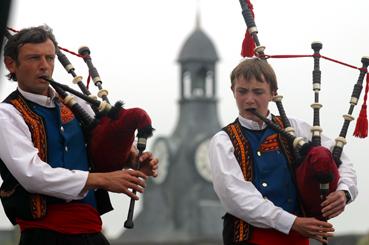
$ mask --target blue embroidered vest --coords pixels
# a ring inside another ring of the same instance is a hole
[[[54,167],[62,167],[68,169],[72,169],[88,171],[89,167],[83,132],[78,122],[71,111],[63,103],[56,103],[56,108],[47,108],[36,104],[27,100],[16,90],[3,101],[12,104],[21,114],[31,133],[33,144],[39,150],[38,155],[40,159]],[[26,220],[38,219],[44,217],[47,213],[47,204],[62,203],[66,201],[57,198],[38,194],[33,194],[29,193],[23,188],[9,171],[0,158],[0,173],[3,180],[0,190],[0,196],[5,213],[12,224],[16,224],[15,218],[20,218]],[[74,202],[88,203],[97,209],[100,215],[113,210],[107,191],[99,189],[94,191],[89,191],[85,198]]]
[[[89,167],[83,132],[78,122],[71,111],[63,104],[55,102],[56,108],[47,108],[31,102],[28,102],[34,112],[44,119],[47,139],[47,154],[48,164],[55,168],[59,167],[72,170],[79,170],[88,171]],[[80,201],[80,202],[89,204],[96,208],[96,204],[93,191],[89,191],[86,197]]]
[[[271,201],[277,206],[282,208],[290,213],[297,214],[298,209],[296,195],[296,189],[293,182],[287,159],[284,154],[279,142],[278,135],[274,130],[267,128],[264,130],[257,131],[251,130],[241,127],[242,134],[246,138],[248,143],[249,143],[251,156],[253,164],[253,177],[252,181],[254,185],[263,196],[265,198]]]
[[[300,210],[300,205],[294,179],[294,173],[292,165],[294,159],[293,148],[285,138],[269,128],[259,131],[255,131],[242,127],[237,118],[234,122],[223,128],[228,135],[234,147],[234,154],[239,164],[246,181],[251,181],[263,196],[264,198],[268,199],[276,205],[291,213],[299,214]],[[252,230],[252,226],[245,221],[227,213],[224,217],[224,223],[223,238],[226,244],[236,244],[248,240],[251,236]],[[273,116],[272,120],[282,128],[285,128],[280,118]]]

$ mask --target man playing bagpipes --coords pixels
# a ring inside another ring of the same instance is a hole
[[[232,123],[225,127],[212,138],[209,148],[209,156],[211,165],[214,189],[225,208],[223,238],[226,245],[234,244],[281,245],[294,244],[298,245],[309,244],[308,237],[323,242],[327,242],[327,238],[333,236],[334,229],[332,224],[323,220],[339,216],[344,211],[346,204],[353,201],[357,195],[357,184],[356,175],[352,164],[344,153],[341,157],[342,164],[338,167],[339,176],[335,173],[337,187],[321,202],[317,204],[321,209],[322,220],[308,216],[301,200],[302,194],[297,187],[295,171],[297,157],[292,146],[284,136],[259,118],[251,109],[255,110],[262,116],[272,121],[282,129],[286,127],[280,117],[271,114],[268,107],[270,102],[277,93],[277,83],[276,76],[272,68],[265,60],[257,58],[249,58],[242,61],[235,67],[231,74],[231,89],[239,111],[238,118]],[[307,139],[312,139],[311,126],[300,120],[288,118],[295,131],[295,135]],[[329,149],[334,145],[333,141],[322,135],[321,140],[321,145]],[[334,164],[330,152],[326,161]],[[307,157],[313,158],[314,154],[312,149]]]
[[[12,224],[19,224],[21,232],[20,244],[109,244],[101,232],[102,226],[100,215],[112,210],[107,191],[125,194],[137,200],[136,192],[143,192],[147,176],[156,176],[158,160],[148,152],[143,153],[139,160],[141,168],[137,170],[129,169],[131,161],[126,162],[123,169],[109,172],[91,172],[94,168],[89,165],[90,161],[86,147],[86,136],[76,115],[62,102],[60,97],[44,78],[51,78],[54,67],[54,62],[56,55],[57,43],[50,29],[42,26],[24,29],[8,39],[4,52],[4,62],[10,73],[8,78],[18,82],[18,88],[5,99],[0,105],[0,171],[3,182],[0,193],[1,199],[5,212]],[[92,109],[83,101],[79,101],[80,106],[93,115]],[[135,159],[137,155],[132,147],[130,159]]]

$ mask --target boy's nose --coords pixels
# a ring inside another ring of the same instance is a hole
[[[255,102],[255,100],[253,96],[252,95],[248,95],[250,96],[247,96],[245,100],[247,104],[254,104]]]

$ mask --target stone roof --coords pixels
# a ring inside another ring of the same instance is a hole
[[[193,33],[189,37],[185,42],[180,52],[178,59],[179,62],[195,61],[206,62],[215,62],[218,60],[218,56],[215,47],[213,43],[207,35],[202,31],[200,27],[197,27]]]

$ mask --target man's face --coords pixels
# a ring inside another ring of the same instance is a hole
[[[18,57],[18,62],[9,57],[5,57],[5,62],[6,66],[10,72],[15,73],[18,82],[18,86],[23,90],[27,92],[43,95],[48,95],[48,89],[49,83],[40,77],[43,76],[51,77],[53,72],[54,67],[55,51],[55,47],[52,41],[49,39],[42,43],[27,43],[19,48]]]
[[[271,100],[273,96],[271,91],[270,84],[265,81],[258,81],[254,78],[247,80],[242,76],[236,79],[232,90],[239,110],[239,114],[243,117],[257,122],[261,122],[260,119],[250,112],[246,110],[252,108],[257,110],[261,114],[265,117],[268,113],[268,105]]]

